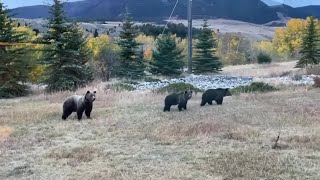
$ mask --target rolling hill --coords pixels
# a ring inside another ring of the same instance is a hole
[[[262,24],[277,20],[279,19],[279,13],[292,17],[303,18],[311,14],[316,14],[319,18],[320,6],[293,8],[287,5],[269,6],[260,0],[193,0],[193,18],[219,18],[236,20],[259,24]],[[86,0],[82,1],[65,3],[65,9],[67,17],[84,20],[107,20],[116,21],[122,19],[122,14],[127,10],[136,21],[163,21],[168,17],[176,1],[174,0],[92,0]],[[45,18],[49,17],[49,6],[39,5],[38,6],[20,7],[21,8],[12,9],[12,13],[18,18]],[[185,19],[187,15],[187,1],[180,1],[173,15],[177,18]]]

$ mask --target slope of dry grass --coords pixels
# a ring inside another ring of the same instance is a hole
[[[223,74],[233,75],[240,76],[244,76],[265,77],[277,77],[281,76],[299,74],[304,73],[299,69],[295,69],[296,61],[292,61],[288,62],[283,62],[267,64],[255,64],[243,65],[231,66],[227,66],[223,68]]]
[[[226,98],[223,106],[208,106],[200,107],[200,93],[189,101],[187,111],[179,112],[175,106],[170,113],[162,113],[164,96],[148,93],[132,93],[128,92],[118,93],[110,91],[104,92],[103,87],[98,87],[98,94],[92,114],[93,119],[89,120],[85,118],[79,123],[73,115],[66,121],[61,120],[62,101],[71,93],[64,92],[51,95],[41,95],[10,100],[0,100],[0,179],[320,179],[320,122],[319,118],[320,108],[320,98],[318,89],[313,89],[306,92],[304,88],[299,88],[264,94],[245,94]],[[281,132],[280,145],[284,148],[275,150],[271,148],[280,128]],[[82,89],[77,92],[79,94],[87,90]]]

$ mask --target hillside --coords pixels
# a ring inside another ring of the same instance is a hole
[[[219,19],[212,19],[208,20],[209,27],[214,30],[219,29],[220,33],[239,33],[248,38],[255,41],[264,40],[271,40],[273,36],[276,27],[273,27],[262,25],[233,20]],[[109,31],[110,36],[114,37],[119,35],[119,31],[122,29],[118,25],[122,23],[119,21],[107,21],[102,24],[100,23],[91,23],[79,22],[79,24],[88,34],[92,33],[97,29],[99,34],[107,34]],[[26,24],[33,29],[37,29],[41,32],[45,32],[47,30],[45,25],[48,21],[41,19],[28,19],[18,18],[14,20],[16,20],[22,24]],[[203,20],[194,19],[193,22],[193,28],[201,28],[202,24],[203,24]],[[170,23],[178,24],[181,23],[187,26],[187,20],[171,20]],[[140,22],[134,22],[138,25],[143,24]]]
[[[304,13],[308,13],[308,14],[316,17],[320,17],[320,6],[307,6],[305,7],[301,7],[297,8],[298,10],[304,12]]]
[[[161,1],[157,0],[116,0],[118,1],[110,0],[84,0],[86,1],[70,2],[65,3],[65,9],[69,18],[86,19],[93,20],[91,19],[118,20],[122,19],[121,14],[125,11],[126,7],[136,21],[161,21],[168,17],[175,3],[175,0],[165,0]],[[278,19],[277,13],[271,8],[260,0],[236,0],[238,1],[230,0],[193,0],[193,14],[194,18],[201,18],[205,17],[210,18],[220,18],[237,20],[260,24],[266,23]],[[12,9],[12,13],[18,18],[48,18],[48,12],[49,6],[41,6],[31,6]],[[187,12],[187,1],[180,1],[174,15],[179,18],[186,18]]]

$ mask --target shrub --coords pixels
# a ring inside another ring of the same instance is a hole
[[[131,84],[121,83],[115,83],[117,84],[107,85],[107,89],[110,89],[117,92],[128,91],[134,91],[135,89]]]
[[[240,86],[233,89],[231,89],[231,93],[234,94],[247,93],[258,92],[265,93],[263,92],[268,92],[277,91],[278,89],[272,86],[262,82],[254,82],[250,85],[246,86]]]
[[[169,84],[169,85],[159,89],[158,90],[157,92],[160,93],[164,93],[168,92],[169,93],[180,92],[188,90],[191,90],[195,92],[195,93],[199,92],[203,92],[202,90],[197,88],[190,84],[184,83],[175,83],[173,84]]]
[[[156,79],[151,77],[147,77],[143,80],[146,82],[160,82],[161,80],[160,79]]]
[[[312,86],[319,88],[320,86],[320,77],[315,77],[313,79],[314,81],[314,85]]]
[[[259,64],[268,64],[272,62],[272,59],[270,55],[260,52],[257,57],[257,60]]]
[[[307,66],[306,71],[307,75],[313,75],[311,74],[316,75],[320,75],[320,65],[314,65],[316,66],[308,67]]]

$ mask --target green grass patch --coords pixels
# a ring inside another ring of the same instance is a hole
[[[245,86],[241,86],[234,88],[230,90],[232,94],[249,93],[258,92],[262,93],[275,91],[279,90],[279,89],[266,83],[260,82],[255,82],[250,85]]]
[[[162,80],[154,78],[150,77],[147,77],[143,80],[146,82],[159,82]]]
[[[194,92],[204,92],[201,89],[197,88],[190,84],[184,83],[175,83],[164,87],[157,90],[158,93],[164,93],[168,92],[169,93],[180,92],[188,90],[192,90]]]
[[[118,92],[127,91],[134,91],[135,89],[131,84],[121,83],[114,83],[116,84],[111,84],[113,85],[109,86],[111,90]]]

